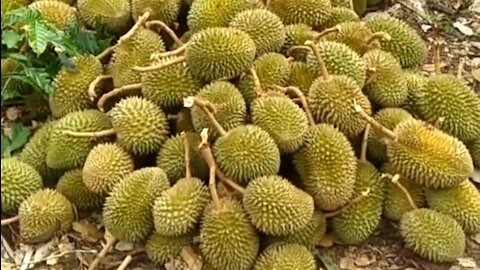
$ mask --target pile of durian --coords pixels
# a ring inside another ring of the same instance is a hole
[[[69,231],[77,213],[101,210],[105,229],[117,240],[145,243],[147,257],[159,266],[177,257],[187,247],[198,251],[203,261],[203,269],[231,270],[254,269],[317,270],[314,249],[327,234],[334,235],[338,243],[356,245],[367,241],[377,230],[382,217],[395,222],[406,247],[432,262],[453,262],[464,254],[467,234],[480,233],[480,192],[468,176],[480,165],[480,99],[461,77],[440,72],[440,44],[434,45],[436,73],[427,77],[419,68],[426,61],[427,47],[417,33],[405,23],[388,15],[378,14],[361,19],[347,1],[313,0],[226,0],[163,1],[130,0],[78,0],[74,9],[72,1],[43,0],[28,5],[39,11],[45,20],[61,28],[76,19],[88,28],[104,29],[120,37],[116,44],[100,55],[81,55],[74,58],[76,73],[63,68],[53,81],[54,91],[48,103],[54,118],[38,129],[19,155],[1,160],[1,205],[3,214],[17,215],[21,237],[25,243],[40,243]]]

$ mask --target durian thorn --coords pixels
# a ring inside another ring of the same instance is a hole
[[[464,69],[465,61],[465,57],[462,57],[460,60],[459,65],[458,63],[457,73],[457,77],[458,79],[462,79],[462,74]]]
[[[160,26],[160,28],[164,31],[174,40],[175,44],[179,46],[183,45],[183,43],[178,37],[175,33],[173,29],[171,29],[168,25],[163,22],[159,20],[153,20],[145,23],[145,25],[148,29],[149,28],[153,26]]]
[[[434,61],[433,59],[434,64],[434,68],[435,74],[441,74],[441,45],[440,40],[436,40],[433,42],[434,52]]]
[[[254,67],[251,67],[249,70],[249,71],[252,76],[254,84],[254,91],[257,97],[261,97],[265,94],[262,89],[260,80],[259,79]]]
[[[104,58],[111,54],[117,47],[117,45],[112,45],[114,46],[111,46],[107,48],[106,49],[96,56],[95,57],[96,59],[100,61]]]
[[[365,44],[367,45],[371,45],[371,43],[377,40],[387,40],[387,41],[391,40],[391,35],[385,32],[376,32],[372,34],[365,40]]]
[[[313,32],[313,40],[314,42],[318,42],[321,38],[328,34],[338,32],[341,30],[340,26],[333,26],[335,27],[331,27],[324,30],[319,33],[315,32],[314,34]]]
[[[69,136],[78,137],[94,138],[110,136],[117,134],[113,128],[110,129],[102,130],[103,131],[87,132],[79,132],[67,130],[61,130],[62,133]]]
[[[317,61],[319,68],[320,71],[319,76],[322,76],[325,81],[329,80],[330,78],[330,76],[327,70],[325,63],[322,58],[318,49],[318,48],[314,42],[306,40],[305,45],[310,47],[317,60]]]
[[[216,174],[217,166],[214,159],[208,140],[208,129],[203,129],[200,135],[201,137],[201,141],[198,147],[201,154],[206,163],[209,168],[209,184],[208,184],[210,192],[212,198],[212,202],[215,209],[220,209],[221,206],[220,201],[216,187]]]
[[[186,178],[191,178],[190,158],[190,152],[188,138],[185,132],[182,131],[180,135],[181,137],[184,148],[184,154],[185,168]]]
[[[118,45],[126,41],[132,37],[140,27],[144,25],[150,16],[152,14],[148,11],[143,14],[144,15],[139,16],[138,20],[136,22],[129,31],[118,39],[117,44]]]
[[[357,113],[368,123],[375,129],[376,129],[384,134],[393,141],[397,141],[397,135],[391,130],[387,128],[378,122],[365,112],[360,105],[357,104],[356,99],[354,102],[354,109],[356,113]]]
[[[366,156],[368,144],[368,139],[371,126],[370,124],[367,124],[365,128],[363,137],[362,142],[360,158],[361,161],[366,162],[367,160]]]
[[[10,218],[4,219],[1,220],[1,226],[9,225],[9,224],[17,222],[19,220],[19,216],[18,215]]]
[[[290,92],[294,94],[298,97],[303,108],[305,112],[310,125],[311,126],[315,126],[315,123],[313,115],[311,111],[307,100],[305,96],[298,87],[291,86],[283,87],[276,85],[273,86],[280,91],[287,93]]]
[[[114,237],[112,236],[105,239],[107,240],[106,244],[103,247],[99,254],[95,257],[94,261],[90,264],[88,270],[96,270],[100,262],[107,254],[110,249],[117,241],[118,240]],[[109,234],[107,230],[105,233],[105,234]]]
[[[114,89],[102,95],[99,99],[97,103],[97,106],[100,111],[104,112],[104,106],[108,99],[109,99],[125,91],[132,90],[141,90],[143,84],[139,83],[134,83],[136,84],[131,84],[122,86],[118,88],[114,88]]]
[[[128,254],[124,259],[117,269],[118,270],[125,270],[131,262],[133,258],[134,257],[130,254]]]
[[[132,69],[135,71],[142,72],[146,72],[153,71],[165,68],[170,66],[173,65],[185,62],[186,58],[185,56],[180,56],[168,61],[164,62],[160,64],[149,66],[144,67],[138,66],[133,67]]]
[[[398,187],[404,194],[413,210],[418,209],[418,208],[411,196],[408,190],[400,183],[399,178],[400,180],[400,175],[398,174],[393,175],[393,176],[390,174],[382,174],[382,178],[390,178],[392,183]]]
[[[99,75],[101,76],[97,76],[90,84],[87,92],[89,97],[91,101],[95,101],[94,100],[97,96],[95,89],[98,83],[103,80],[110,79],[112,78],[112,75]]]
[[[371,190],[372,189],[368,188],[363,191],[356,197],[350,201],[347,205],[344,206],[339,209],[332,212],[324,213],[324,216],[327,218],[335,217],[335,216],[339,215],[347,210],[354,205],[362,200],[369,195],[369,194]]]
[[[157,56],[159,59],[170,56],[177,56],[185,51],[187,47],[188,43],[185,43],[174,50],[161,53],[158,53]]]
[[[307,46],[303,45],[297,45],[290,47],[287,51],[287,56],[292,56],[293,52],[293,51],[300,50],[306,50],[311,51],[311,48]]]
[[[219,123],[216,119],[214,115],[216,114],[216,109],[214,105],[208,101],[197,97],[192,97],[192,96],[184,99],[184,106],[186,107],[190,107],[194,105],[197,106],[206,114],[210,121],[214,126],[218,133],[222,136],[226,134],[225,130]]]

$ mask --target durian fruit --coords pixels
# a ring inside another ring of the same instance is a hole
[[[282,47],[281,52],[282,54],[286,55],[293,46],[297,46],[302,45],[308,40],[312,40],[314,36],[314,33],[311,26],[301,23],[294,24],[289,24],[284,27],[286,35],[285,41]],[[306,52],[299,50],[293,50],[290,54],[295,60],[300,61],[304,61],[306,56]]]
[[[407,248],[411,249],[416,253],[434,263],[447,262],[453,262],[464,255],[466,241],[466,237],[460,225],[452,218],[446,215],[430,209],[421,208],[405,213],[402,217],[399,223],[400,233],[404,241]]]
[[[233,270],[246,270],[252,267],[259,251],[259,238],[247,215],[240,202],[228,197],[220,199],[220,206],[218,209],[213,202],[207,206],[200,228],[200,235],[201,239],[200,248],[206,263],[212,265],[214,269]]]
[[[6,76],[6,73],[16,72],[20,71],[22,67],[20,63],[16,60],[12,58],[2,58],[1,61],[1,88],[2,96],[4,96],[4,101],[12,97],[8,97],[11,93],[15,95],[19,93],[23,94],[26,90],[30,89],[28,85],[20,80],[9,77]],[[4,1],[0,3],[2,3],[2,10],[3,10]],[[2,17],[4,13],[2,11]]]
[[[385,184],[376,168],[369,162],[364,160],[359,160],[357,163],[357,176],[355,184],[355,196],[358,196],[367,189],[370,191],[366,197],[355,203],[337,216],[333,217],[331,222],[333,231],[338,238],[344,243],[350,245],[360,244],[368,239],[376,230],[380,223],[385,195]]]
[[[179,255],[184,247],[189,245],[193,240],[194,235],[191,233],[183,235],[176,237],[170,237],[164,236],[158,233],[154,233],[148,237],[145,245],[145,249],[147,257],[153,262],[158,265],[163,265]],[[201,268],[204,269],[205,267]]]
[[[475,234],[480,232],[480,193],[473,183],[466,179],[455,187],[447,189],[439,189],[435,190],[431,189],[426,189],[425,192],[426,201],[430,208],[453,218],[459,223],[467,234]]]
[[[105,138],[93,139],[89,137],[76,137],[65,133],[66,131],[77,132],[90,132],[112,128],[112,125],[108,116],[99,111],[91,109],[80,111],[70,113],[58,120],[51,132],[47,149],[46,163],[48,167],[55,169],[71,169],[82,166],[91,149],[97,144],[105,141]]]
[[[107,195],[112,190],[113,186],[122,180],[127,175],[134,171],[134,164],[133,159],[128,152],[115,143],[103,143],[95,146],[88,155],[85,161],[82,172],[82,177],[84,185],[92,192],[103,195]]]
[[[359,22],[360,20],[359,16],[357,14],[353,9],[344,7],[333,7],[331,12],[331,16],[329,20],[325,23],[324,27],[327,28],[333,27],[339,24],[346,22]]]
[[[15,157],[9,158],[2,158],[1,163],[1,205],[2,213],[16,213],[19,206],[27,197],[39,190],[43,187],[42,179],[39,173],[31,166]]]
[[[350,77],[357,83],[359,88],[363,88],[366,78],[366,65],[362,58],[354,51],[344,44],[333,41],[321,41],[315,44],[328,72],[333,75],[344,75]],[[309,51],[306,61],[311,70],[317,73],[321,72],[317,59],[313,52]]]
[[[264,130],[259,127],[252,125],[245,125],[230,130],[218,138],[213,146],[213,153],[219,169],[229,178],[240,184],[246,184],[252,179],[256,177],[268,175],[274,175],[278,173],[280,168],[280,152],[273,138]]]
[[[246,10],[255,8],[257,1],[251,0],[237,0],[233,1],[217,0],[194,0],[190,8],[187,17],[187,22],[189,30],[195,33],[208,28],[217,27],[227,27],[237,14]]]
[[[130,13],[131,8],[130,1],[126,0],[77,0],[78,17],[85,25],[98,30],[105,29],[110,33],[118,35],[126,33],[132,24],[131,11]]]
[[[216,109],[215,117],[219,124],[227,131],[236,127],[244,125],[246,123],[247,109],[245,101],[237,88],[232,83],[225,81],[215,81],[205,86],[198,92],[197,97],[207,101]],[[195,106],[191,110],[192,121],[194,129],[198,132],[202,131],[204,128],[208,128],[210,138],[215,139],[220,135],[211,122],[208,117],[201,108]]]
[[[18,210],[20,234],[24,241],[29,243],[46,242],[55,235],[67,232],[70,229],[75,218],[73,206],[67,198],[55,190],[49,189],[41,189],[29,196],[26,200],[22,202]]]
[[[352,3],[356,1],[356,0],[351,1],[349,0],[331,0],[331,3],[333,7],[340,7],[349,8],[353,8],[351,4]]]
[[[408,93],[407,99],[401,107],[408,111],[408,112],[414,116],[418,115],[415,111],[416,106],[415,103],[415,95],[414,93],[418,91],[425,86],[429,78],[421,74],[421,72],[413,70],[403,70],[403,76],[406,82]]]
[[[128,175],[114,187],[112,191],[105,201],[103,211],[103,218],[106,229],[117,239],[126,241],[135,242],[144,240],[152,231],[154,227],[152,211],[154,201],[162,192],[170,187],[168,179],[162,169],[153,167],[146,167],[137,170]]]
[[[314,80],[318,77],[316,73],[309,69],[307,64],[305,62],[297,61],[293,61],[289,63],[290,65],[290,77],[287,84],[299,88],[304,95],[307,96],[310,88]]]
[[[34,9],[38,11],[42,19],[56,27],[61,30],[67,30],[70,23],[71,23],[77,20],[77,13],[76,9],[63,2],[54,0],[43,0],[41,1],[37,1],[29,5],[29,8]]]
[[[168,25],[172,24],[176,21],[180,11],[182,0],[166,0],[162,1],[144,0],[131,0],[131,7],[132,17],[135,21],[146,12],[150,12],[149,20],[159,20],[163,22]]]
[[[331,15],[332,6],[329,0],[272,0],[268,7],[271,11],[275,13],[283,20],[284,24],[289,24],[302,23],[310,26],[316,29],[322,28],[323,24],[329,20]]]
[[[469,150],[471,156],[475,167],[480,168],[480,139],[478,138],[477,138],[467,144],[467,146]]]
[[[297,269],[308,270],[312,270],[316,269],[315,259],[313,255],[305,246],[298,244],[279,243],[268,246],[259,256],[252,270],[267,270],[271,269],[280,270],[293,270]]]
[[[274,175],[257,177],[250,181],[245,190],[243,198],[243,205],[254,226],[260,231],[268,235],[279,236],[289,235],[296,232],[306,226],[313,216],[314,208],[313,198],[308,194],[302,190],[297,188],[286,179],[280,176]]]
[[[182,108],[173,120],[174,120],[174,133],[177,134],[181,133],[182,131],[185,132],[194,132],[195,130],[193,126],[190,110],[187,108]]]
[[[49,103],[53,116],[59,118],[64,116],[69,113],[86,109],[92,108],[93,104],[89,97],[87,92],[90,84],[95,78],[101,75],[103,70],[101,62],[92,55],[80,55],[73,58],[73,62],[75,66],[75,71],[71,71],[64,66],[56,75],[53,81],[53,93],[50,97]]]
[[[381,14],[368,17],[365,21],[367,26],[374,32],[385,32],[391,36],[390,40],[384,39],[380,41],[382,50],[392,53],[399,61],[403,68],[414,67],[419,66],[425,59],[427,51],[425,43],[412,27],[397,18],[391,17],[388,15]]]
[[[67,171],[59,180],[56,187],[56,191],[65,196],[79,211],[83,211],[99,209],[104,203],[104,196],[93,192],[84,184],[82,176],[82,169],[72,169],[74,170]]]
[[[110,74],[112,75],[113,83],[114,87],[119,87],[133,83],[137,83],[141,81],[141,75],[139,72],[132,70],[133,67],[141,64],[150,62],[150,56],[154,53],[160,53],[166,51],[164,42],[158,34],[150,30],[143,27],[138,28],[132,37],[118,44],[113,53],[109,65]]]
[[[381,124],[386,127],[390,129],[394,129],[400,122],[407,120],[413,119],[410,113],[403,109],[399,108],[384,108],[380,110],[372,117]],[[369,156],[376,161],[383,162],[387,161],[386,151],[386,147],[385,142],[381,141],[384,137],[383,133],[373,129],[369,132],[368,143],[368,148],[367,148]]]
[[[345,135],[332,125],[326,124],[320,124],[311,128],[307,134],[304,144],[294,154],[294,165],[301,178],[301,182],[305,190],[313,197],[316,207],[322,210],[329,211],[334,210],[344,205],[350,200],[353,195],[354,190],[356,167],[356,158],[352,147]]]
[[[1,15],[2,19],[4,15],[5,14],[10,11],[24,7],[26,7],[30,2],[30,0],[4,0],[2,1],[1,2]],[[2,63],[3,61],[5,59],[2,59]]]
[[[358,15],[358,16],[362,17],[365,13],[367,9],[367,0],[352,0],[353,8]]]
[[[265,9],[251,9],[253,10],[248,10],[238,13],[229,24],[230,27],[242,30],[250,36],[255,43],[257,56],[270,52],[276,52],[280,50],[284,43],[286,38],[285,28],[280,18],[275,14]]]

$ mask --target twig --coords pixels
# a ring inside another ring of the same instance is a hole
[[[320,70],[319,76],[323,76],[323,79],[327,81],[328,79],[329,81],[330,77],[328,71],[327,71],[325,63],[322,58],[318,49],[318,48],[314,42],[307,40],[305,43],[305,45],[310,47],[316,58],[319,66],[319,70]]]
[[[374,128],[378,130],[394,141],[398,140],[397,139],[397,135],[394,132],[382,125],[366,113],[361,107],[361,106],[354,102],[354,108],[356,113],[357,113],[364,119]]]
[[[367,160],[366,156],[368,144],[368,140],[370,129],[371,128],[370,124],[367,124],[365,129],[364,131],[364,135],[362,141],[360,159],[361,161],[366,162]]]
[[[283,87],[276,85],[273,86],[280,91],[285,92],[290,92],[296,95],[298,98],[305,112],[309,122],[310,126],[315,126],[315,121],[312,113],[307,100],[305,96],[298,87],[291,86]]]
[[[462,57],[460,60],[457,70],[457,77],[458,79],[462,79],[462,74],[464,69],[465,61],[465,57]]]
[[[169,61],[164,62],[160,64],[149,66],[144,67],[140,66],[136,66],[132,68],[135,71],[142,72],[146,72],[153,71],[161,69],[177,64],[182,63],[186,60],[185,56],[179,56],[181,57],[177,57]]]
[[[370,45],[373,41],[380,39],[391,40],[391,36],[388,33],[384,32],[375,32],[366,39],[365,42],[366,45]]]
[[[100,262],[107,254],[109,250],[117,241],[118,240],[114,237],[110,235],[110,237],[106,237],[107,242],[100,252],[96,257],[89,267],[88,270],[96,270]],[[105,235],[109,234],[107,230],[105,233]]]
[[[313,42],[317,42],[323,37],[328,34],[338,32],[340,31],[340,26],[333,26],[335,27],[331,27],[324,30],[322,32],[313,34]]]
[[[122,92],[130,90],[133,90],[142,89],[142,84],[140,83],[134,83],[136,84],[132,84],[121,86],[123,87],[116,88],[112,90],[107,93],[103,94],[100,98],[97,103],[97,107],[98,107],[100,111],[104,112],[104,106],[107,100],[112,97],[117,95]]]
[[[132,258],[133,258],[131,254],[130,254],[126,256],[120,265],[117,269],[118,270],[122,270],[126,269],[132,260]]]
[[[400,175],[398,174],[396,174],[393,176],[390,174],[385,173],[380,177],[385,178],[390,178],[392,183],[394,184],[403,192],[413,210],[418,209],[408,190],[400,183],[399,178],[400,180]]]
[[[434,69],[436,75],[441,74],[441,44],[439,40],[435,40],[433,43],[434,49]]]
[[[221,126],[214,116],[215,113],[216,115],[216,110],[215,106],[208,101],[195,97],[191,96],[184,99],[184,107],[190,108],[194,105],[199,107],[207,116],[217,131],[220,135],[221,136],[225,135],[226,133],[225,129]]]
[[[208,129],[203,129],[201,133],[201,142],[199,146],[199,150],[203,157],[209,168],[209,188],[212,199],[213,204],[215,209],[220,209],[221,206],[220,201],[216,187],[216,169],[217,167],[211,151],[210,146],[208,142]]]
[[[159,20],[152,20],[154,21],[149,21],[145,23],[145,25],[148,29],[149,28],[153,26],[160,26],[160,28],[166,32],[174,41],[176,45],[181,46],[184,44],[178,37],[172,29],[167,25],[163,22]]]
[[[174,50],[161,53],[158,53],[155,57],[162,58],[170,56],[176,56],[180,54],[186,50],[188,43],[186,43],[181,46],[177,48]]]
[[[360,195],[359,195],[352,200],[346,205],[335,211],[326,213],[323,215],[327,218],[330,218],[338,215],[344,212],[354,205],[364,199],[370,192],[370,188],[367,188],[367,189],[361,192]]]
[[[16,258],[14,252],[11,247],[9,243],[6,240],[3,235],[2,233],[1,236],[1,241],[2,245],[5,249],[9,257],[14,261],[17,266],[20,264]]]
[[[101,130],[103,131],[87,132],[79,132],[67,130],[62,130],[61,132],[64,134],[75,137],[97,138],[100,137],[111,136],[116,134],[115,130],[112,127],[111,129]]]
[[[103,80],[112,78],[112,75],[99,75],[101,76],[97,76],[90,84],[88,90],[88,96],[89,96],[91,101],[95,101],[94,100],[97,96],[95,89],[98,83]]]
[[[114,46],[111,46],[107,48],[102,52],[96,56],[95,57],[96,59],[100,61],[101,60],[112,53],[113,53],[113,52],[117,47],[117,45],[112,45]]]
[[[181,132],[181,136],[184,148],[184,159],[185,165],[186,179],[191,178],[190,159],[190,152],[188,138],[185,132]]]
[[[27,263],[28,265],[33,264],[35,264],[47,261],[48,260],[56,258],[61,258],[67,255],[71,254],[86,253],[90,253],[95,254],[99,251],[95,250],[74,250],[72,251],[66,251],[55,255],[51,255],[45,258],[40,259],[32,261],[30,261]]]
[[[292,56],[293,52],[293,51],[300,50],[306,50],[311,51],[311,48],[309,46],[301,45],[297,45],[290,47],[287,51],[287,56]]]
[[[250,74],[251,73],[254,84],[254,93],[255,93],[257,97],[262,97],[264,94],[262,90],[261,83],[257,74],[254,67],[251,67],[249,70]]]
[[[4,219],[1,220],[1,226],[7,225],[18,221],[19,220],[19,216],[18,215],[10,218]]]
[[[117,43],[117,46],[122,43],[131,38],[140,27],[141,26],[147,21],[151,14],[148,11],[143,14],[144,15],[139,16],[138,20],[137,21],[133,26],[127,33],[120,37]]]

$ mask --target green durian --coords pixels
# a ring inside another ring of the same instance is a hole
[[[146,12],[150,12],[149,20],[159,20],[163,22],[168,25],[170,25],[177,21],[177,18],[180,12],[182,0],[165,0],[161,1],[147,0],[131,0],[131,8],[132,16],[135,21]]]
[[[330,18],[331,14],[332,6],[329,0],[273,0],[269,2],[268,10],[269,9],[283,20],[284,24],[290,24],[303,23],[317,29],[321,28]]]
[[[472,158],[475,167],[480,168],[480,138],[477,138],[467,144],[468,149]]]
[[[77,20],[77,13],[76,9],[61,1],[51,0],[43,0],[41,1],[36,1],[28,6],[29,8],[37,10],[43,20],[59,29],[64,31],[68,29],[69,25]]]
[[[424,88],[427,82],[428,78],[421,73],[422,72],[409,70],[404,70],[403,75],[406,82],[408,93],[407,99],[401,107],[408,111],[411,114],[415,116],[417,115],[416,111],[415,98],[415,93],[421,91],[425,91],[420,88]]]
[[[346,22],[359,22],[360,20],[359,16],[358,15],[355,11],[350,8],[342,7],[333,7],[332,10],[330,20],[325,23],[324,27],[327,28],[333,27],[339,24]]]
[[[82,176],[82,169],[74,169],[67,172],[61,176],[56,186],[56,191],[63,195],[80,211],[94,210],[99,209],[103,205],[104,201],[104,196],[93,192],[84,184]]]
[[[294,270],[298,269],[307,270],[312,270],[316,269],[315,259],[313,255],[305,246],[297,244],[285,244],[274,244],[267,247],[259,256],[254,266],[253,270],[267,270],[271,269],[280,270]]]
[[[184,247],[189,245],[193,240],[194,235],[191,233],[175,237],[169,237],[163,236],[158,233],[153,233],[147,240],[145,245],[145,249],[147,257],[157,265],[163,265],[179,255]]]
[[[5,0],[1,1],[1,17],[3,18],[6,13],[14,10],[28,6],[28,4],[32,1],[28,0]],[[2,63],[3,61],[5,59],[2,59]]]
[[[129,0],[104,0],[100,1],[94,0],[77,0],[78,17],[84,24],[97,30],[102,30],[104,29],[108,32],[117,35],[126,33],[132,25],[131,6]],[[137,0],[133,2],[139,2]]]
[[[313,34],[312,27],[306,24],[300,23],[293,24],[289,24],[284,26],[286,35],[285,41],[282,47],[281,52],[282,54],[286,55],[293,46],[299,46],[304,45],[305,41],[312,40],[314,36]],[[302,50],[291,50],[288,56],[292,56],[295,60],[300,61],[304,61],[306,56],[306,52]]]
[[[308,93],[311,86],[313,82],[318,76],[318,74],[309,69],[307,64],[305,62],[297,61],[289,62],[290,66],[290,77],[287,84],[291,86],[298,87],[304,95],[308,97]]]

